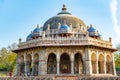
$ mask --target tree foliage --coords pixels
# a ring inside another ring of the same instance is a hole
[[[16,54],[10,50],[9,50],[6,48],[2,48],[0,51],[0,70],[1,70],[5,71],[4,70],[8,71],[12,71],[15,65],[16,59]]]
[[[118,51],[116,52],[115,53],[115,65],[117,69],[120,69],[120,44],[118,44],[117,47]]]

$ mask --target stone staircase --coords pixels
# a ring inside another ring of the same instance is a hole
[[[0,77],[0,80],[120,80],[120,77],[97,77],[83,76],[35,76],[37,77],[31,76],[27,77],[23,76],[18,76],[14,77]]]
[[[78,80],[78,77],[76,76],[56,76],[55,75],[54,80]]]

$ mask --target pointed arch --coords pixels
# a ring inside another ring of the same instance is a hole
[[[37,76],[38,74],[39,69],[38,71],[39,63],[39,56],[36,52],[36,54],[34,54],[34,62],[32,66],[32,74],[33,76]]]
[[[111,64],[112,66],[111,61],[110,59],[111,59],[110,55],[107,55],[106,58],[106,73],[109,74],[111,73]]]
[[[18,61],[19,63],[23,63],[24,61],[24,56],[23,55],[19,55]]]
[[[26,73],[24,71],[25,67],[24,69],[25,66],[24,61],[24,56],[22,55],[20,55],[18,60],[19,64],[19,68],[18,72],[21,74],[18,75],[22,74]]]
[[[47,73],[50,74],[56,74],[57,72],[57,64],[56,55],[54,53],[50,53],[48,56],[47,65]]]
[[[95,53],[92,53],[91,58],[92,69],[92,73],[97,73],[97,65],[96,67],[97,63],[96,65],[97,59],[97,57]]]
[[[100,74],[104,73],[104,57],[101,53],[99,56],[98,63],[98,70]]]
[[[32,58],[32,57],[29,53],[26,57],[26,62],[27,70],[27,74],[31,74],[32,70],[32,64],[31,66]]]
[[[83,62],[82,55],[80,53],[76,53],[74,56],[74,73],[77,74],[82,74],[83,72]]]
[[[35,62],[39,61],[39,55],[36,53],[34,56],[34,60]]]
[[[67,74],[71,73],[71,66],[70,61],[70,57],[67,53],[63,53],[60,57],[60,72],[63,73]]]

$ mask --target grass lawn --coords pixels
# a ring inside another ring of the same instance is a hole
[[[0,74],[0,76],[7,76],[7,74]]]
[[[3,76],[8,76],[8,72],[6,71],[0,71],[0,76],[5,77]]]

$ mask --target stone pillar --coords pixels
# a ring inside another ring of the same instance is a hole
[[[59,68],[60,64],[59,66],[60,62],[61,61],[57,61],[57,74],[61,74],[60,73],[59,69],[60,71],[60,66]]]
[[[74,74],[74,61],[71,61],[71,74]]]
[[[39,62],[38,71],[38,75],[41,75],[41,54],[39,52]]]
[[[98,52],[97,50],[96,59],[96,73],[99,74],[98,67]]]
[[[89,53],[89,48],[87,46],[85,49],[85,68],[86,68],[85,72],[87,75],[91,75],[92,74],[92,70],[91,67],[92,69],[91,61],[91,57]]]
[[[25,70],[24,71],[26,76],[27,76],[28,70],[27,69],[27,65],[26,54],[24,54],[24,61],[25,67],[24,65],[25,69],[24,67]]]
[[[35,72],[34,71],[34,54],[32,52],[32,75],[33,77]]]
[[[106,74],[106,52],[104,55],[104,74]]]
[[[114,58],[114,54],[112,52],[112,72],[115,76],[116,74],[115,64],[114,60],[115,62]]]
[[[40,50],[39,61],[39,75],[43,75],[47,74],[47,57],[44,55],[48,54],[45,52],[45,48],[43,48]]]
[[[57,57],[57,74],[60,74],[60,56],[58,52]]]
[[[16,64],[16,68],[15,75],[19,75],[20,71],[20,66],[18,62]]]
[[[15,75],[19,75],[18,74],[20,71],[19,67],[20,69],[20,67],[18,59],[18,55],[17,54],[16,62],[16,66]]]
[[[38,75],[42,74],[41,73],[41,70],[40,65],[41,67],[41,62],[39,61],[38,71]]]
[[[27,77],[28,69],[28,65],[26,60],[25,62],[25,74]]]
[[[106,61],[104,61],[104,68],[103,69],[105,75],[106,73]]]
[[[71,74],[74,74],[74,54],[72,52],[70,57],[71,59]]]

